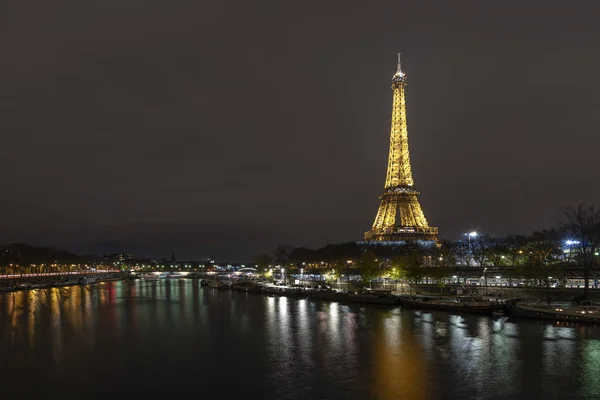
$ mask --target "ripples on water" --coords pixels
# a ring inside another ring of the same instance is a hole
[[[113,393],[194,393],[199,396],[215,393],[217,398],[298,399],[592,399],[600,399],[600,328],[592,325],[565,325],[525,320],[493,320],[485,317],[325,302],[202,288],[193,280],[106,283],[94,286],[30,291],[0,295],[0,372],[3,394],[40,395],[78,393],[87,398]]]

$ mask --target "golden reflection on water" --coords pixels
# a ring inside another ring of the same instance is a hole
[[[375,399],[380,400],[396,399],[411,400],[419,400],[428,398],[426,370],[423,358],[423,347],[409,329],[402,329],[402,323],[409,321],[401,319],[400,315],[391,312],[388,316],[381,320],[381,324],[376,329],[376,334],[371,337],[374,349],[373,394]]]
[[[205,288],[189,281],[141,282],[137,281],[26,291],[0,295],[0,353],[6,347],[16,365],[35,368],[43,361],[49,370],[58,365],[70,367],[69,373],[76,372],[90,360],[100,360],[107,355],[134,359],[151,354],[148,348],[156,348],[180,361],[192,353],[199,358],[225,355],[229,345],[237,349],[233,357],[241,356],[226,368],[243,365],[265,381],[260,386],[282,392],[280,398],[322,398],[341,399],[352,398],[422,400],[434,398],[482,398],[492,395],[496,398],[533,398],[540,393],[575,393],[596,399],[600,385],[600,334],[597,327],[565,326],[525,321],[515,323],[475,316],[461,316],[352,305],[282,297],[271,297]]]
[[[9,339],[12,345],[17,345],[23,338],[27,338],[27,346],[32,349],[39,345],[47,346],[50,341],[55,359],[59,358],[63,348],[65,337],[65,331],[79,336],[83,339],[91,339],[94,335],[94,330],[90,318],[93,314],[93,297],[100,297],[100,304],[108,302],[106,291],[94,291],[88,286],[72,286],[72,287],[41,289],[26,291],[19,291],[4,295],[0,299],[0,317],[9,319],[11,323],[6,325],[10,331]],[[7,339],[0,336],[0,340]],[[44,337],[40,337],[43,333]]]

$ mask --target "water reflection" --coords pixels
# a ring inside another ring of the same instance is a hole
[[[388,312],[380,321],[381,323],[371,337],[374,349],[372,394],[375,399],[403,399],[412,400],[427,399],[429,389],[423,356],[423,347],[416,336],[412,334],[409,328],[401,325],[412,323],[411,316],[404,318],[394,312]],[[432,325],[420,320],[422,332],[425,336],[431,334]]]
[[[45,395],[61,381],[100,391],[107,389],[104,377],[110,372],[112,390],[190,391],[211,390],[218,385],[227,397],[251,397],[265,399],[365,399],[512,398],[597,398],[600,381],[600,329],[594,326],[554,324],[536,321],[501,319],[493,320],[486,317],[421,312],[397,308],[373,307],[225,291],[200,287],[197,281],[186,280],[107,283],[93,286],[29,291],[0,296],[0,373],[7,382],[21,382],[20,388],[28,391],[27,381],[31,370],[47,371],[38,378]]]

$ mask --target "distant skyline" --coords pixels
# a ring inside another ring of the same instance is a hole
[[[340,1],[255,4],[239,0],[216,2],[99,1],[65,2],[62,7],[36,0],[6,4],[0,18],[0,86],[0,129],[3,139],[0,148],[0,243],[28,242],[93,253],[127,251],[141,256],[195,258],[210,256],[245,261],[253,254],[274,249],[277,243],[316,247],[329,243],[359,240],[372,225],[385,179],[392,102],[391,79],[396,67],[396,52],[402,52],[402,67],[408,77],[407,96],[408,132],[415,187],[430,225],[439,227],[440,237],[455,240],[471,229],[496,235],[523,233],[552,226],[552,218],[559,207],[600,200],[597,159],[600,142],[600,102],[597,72],[600,68],[598,2],[581,2],[568,6],[555,0],[496,4],[480,2],[376,2]]]

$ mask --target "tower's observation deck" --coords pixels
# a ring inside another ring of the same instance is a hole
[[[365,240],[382,241],[437,241],[438,228],[429,226],[418,200],[419,191],[415,191],[410,162],[406,116],[405,91],[407,80],[406,76],[401,69],[399,53],[398,58],[398,68],[392,79],[393,102],[388,165],[384,192],[380,198],[381,202],[372,229],[365,233]]]

